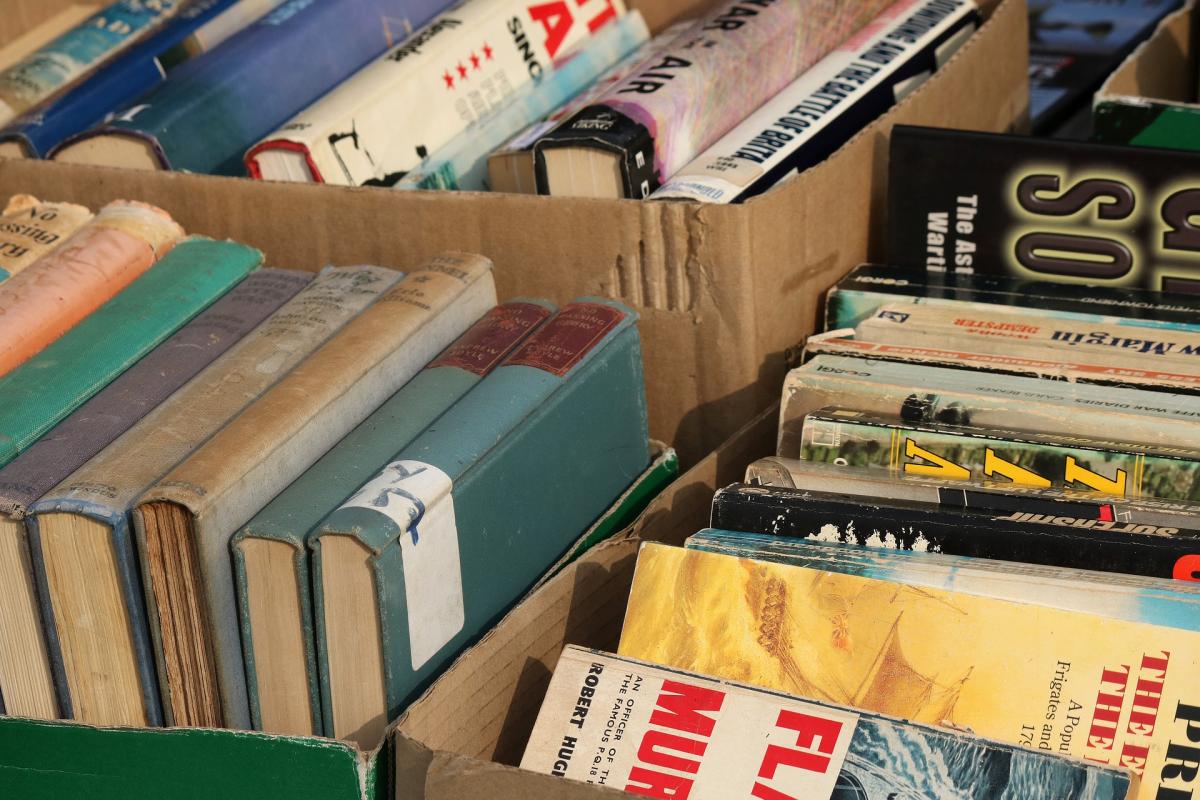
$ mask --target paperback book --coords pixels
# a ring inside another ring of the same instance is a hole
[[[90,210],[82,206],[68,203],[44,202],[28,195],[15,195],[9,201],[0,219],[0,282],[20,272],[54,250],[76,230],[92,218]]]

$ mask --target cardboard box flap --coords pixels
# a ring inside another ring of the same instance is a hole
[[[1139,45],[1106,80],[1094,96],[1094,105],[1113,100],[1139,104],[1154,100],[1158,100],[1200,108],[1196,101],[1197,66],[1193,47],[1194,7],[1190,2],[1185,7],[1165,17],[1150,37]]]

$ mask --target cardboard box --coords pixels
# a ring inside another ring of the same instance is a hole
[[[1185,149],[1200,149],[1200,103],[1197,96],[1198,69],[1196,47],[1196,32],[1200,22],[1200,14],[1190,2],[1183,8],[1164,18],[1150,38],[1138,47],[1109,77],[1095,96],[1094,105],[1095,138],[1104,142]]]
[[[25,192],[97,206],[114,198],[131,197],[167,207],[190,232],[243,241],[266,251],[270,265],[315,268],[327,263],[377,263],[404,268],[445,249],[478,251],[495,260],[500,294],[542,296],[563,303],[583,294],[602,294],[622,300],[640,311],[652,437],[675,445],[685,466],[694,463],[775,398],[784,373],[784,349],[816,330],[822,294],[848,269],[882,253],[888,132],[895,122],[999,131],[1021,124],[1027,113],[1027,20],[1024,0],[982,0],[988,21],[939,73],[823,163],[743,206],[716,206],[446,192],[403,193],[383,189],[277,184],[194,175],[149,173],[22,161],[0,161],[0,193]],[[64,0],[5,0],[0,22],[0,43],[68,1]],[[656,29],[705,4],[705,0],[630,0]]]
[[[772,406],[681,477],[648,507],[641,520],[623,535],[595,549],[534,591],[472,649],[463,655],[397,720],[389,745],[396,800],[502,800],[535,797],[569,800],[628,796],[611,790],[516,770],[559,655],[565,643],[613,651],[618,644],[639,543],[650,539],[678,545],[707,524],[715,490],[741,479],[749,462],[773,453],[778,409]]]

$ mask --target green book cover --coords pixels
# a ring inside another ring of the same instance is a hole
[[[1098,103],[1093,111],[1094,126],[1093,139],[1098,142],[1195,151],[1200,149],[1200,106],[1189,104],[1179,104],[1140,98],[1113,98]]]
[[[0,467],[8,462],[245,277],[262,263],[260,251],[232,242],[221,242],[194,236],[178,244],[151,269],[45,349],[0,380]]]

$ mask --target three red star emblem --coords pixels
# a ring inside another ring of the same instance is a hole
[[[494,50],[485,41],[482,48],[483,58],[479,56],[475,50],[471,51],[469,58],[470,67],[466,66],[463,61],[459,61],[453,68],[445,70],[442,76],[446,89],[451,90],[455,88],[456,78],[453,73],[457,72],[457,81],[461,82],[467,79],[471,70],[481,70],[483,61],[493,60]]]

